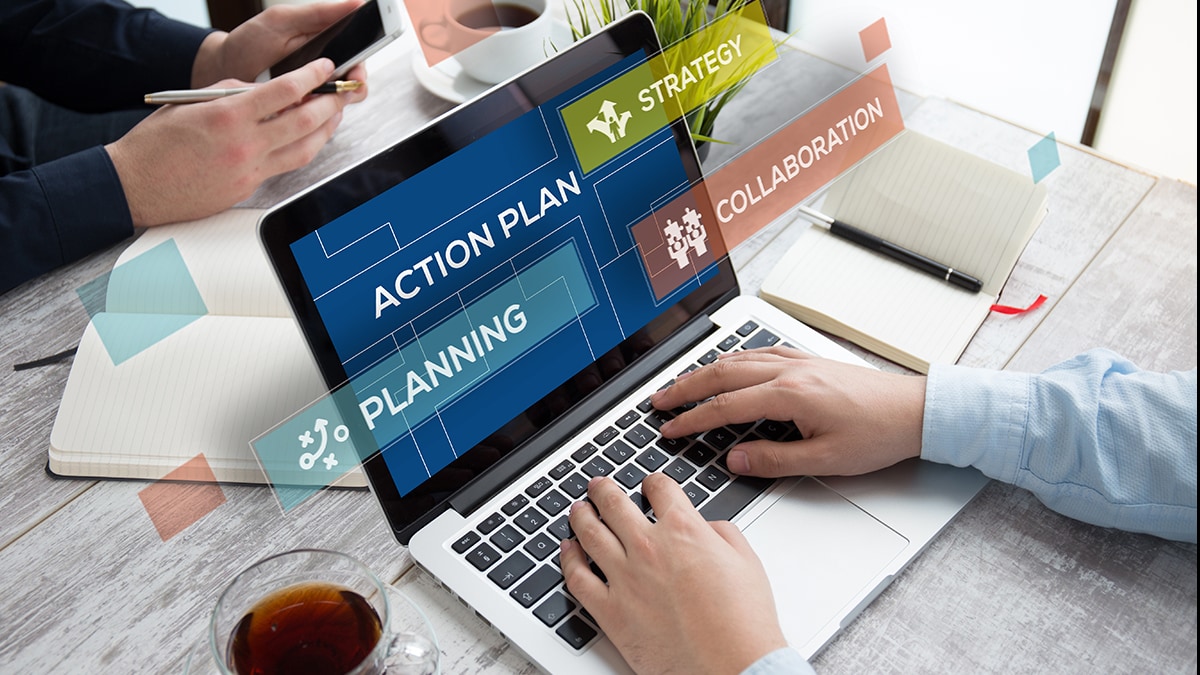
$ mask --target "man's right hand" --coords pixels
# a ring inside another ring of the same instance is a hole
[[[164,106],[146,118],[122,138],[106,146],[122,184],[135,228],[206,217],[224,210],[249,197],[265,179],[307,165],[331,137],[341,119],[344,106],[360,98],[352,93],[309,95],[312,90],[328,80],[334,65],[327,59],[321,59],[246,92],[202,103]],[[218,87],[245,86],[245,82],[223,81]]]
[[[660,433],[669,438],[683,437],[726,425],[766,419],[795,422],[804,439],[786,443],[764,440],[742,443],[734,447],[727,456],[728,467],[736,473],[767,477],[798,475],[853,475],[871,472],[920,455],[924,407],[925,377],[893,374],[816,357],[783,346],[724,354],[719,360],[678,378],[674,385],[655,394],[651,400],[656,407],[667,411],[698,400],[703,402],[661,426]]]

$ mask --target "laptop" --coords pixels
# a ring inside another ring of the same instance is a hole
[[[420,565],[546,672],[628,672],[627,664],[562,582],[557,546],[570,532],[566,515],[591,476],[611,475],[652,518],[638,485],[652,471],[673,476],[707,519],[729,519],[743,530],[766,566],[789,643],[810,659],[911,561],[987,481],[977,472],[913,461],[864,477],[767,480],[733,475],[723,463],[727,449],[746,438],[799,438],[791,424],[772,420],[714,430],[690,439],[664,440],[656,430],[673,412],[652,409],[647,397],[678,375],[732,351],[784,343],[827,358],[864,364],[844,349],[757,298],[740,294],[736,276],[701,194],[701,168],[684,122],[671,122],[586,171],[573,149],[562,112],[601,86],[631,72],[661,50],[647,16],[636,12],[435,120],[418,132],[271,210],[259,222],[261,240],[330,390],[354,392],[344,410],[370,486],[395,537]],[[598,107],[595,118],[612,133],[623,111]]]

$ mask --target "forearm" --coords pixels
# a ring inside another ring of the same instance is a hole
[[[1089,523],[1196,542],[1196,371],[1163,374],[1142,371],[1108,351],[1093,351],[1036,375],[975,370],[951,366],[934,366],[927,384],[921,457],[958,466],[973,466],[992,477],[1030,490],[1051,509]]]
[[[111,162],[102,148],[97,147],[34,168],[0,177],[0,294],[30,279],[129,237],[134,232],[121,186]]]

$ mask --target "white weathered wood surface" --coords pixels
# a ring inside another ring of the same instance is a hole
[[[536,670],[502,638],[427,576],[391,538],[372,497],[364,491],[327,491],[285,516],[264,487],[222,486],[227,501],[168,542],[161,541],[137,496],[145,482],[57,480],[44,474],[49,435],[70,362],[16,373],[10,365],[74,346],[88,320],[73,291],[110,269],[123,244],[0,296],[0,558],[0,673],[83,672],[181,672],[185,652],[201,636],[219,590],[235,573],[268,554],[309,545],[347,551],[399,585],[427,610],[440,639],[445,673],[528,673]],[[816,658],[817,670],[832,672],[1194,672],[1196,668],[1196,547],[1084,525],[1052,513],[1023,491],[993,482],[849,628]],[[1104,345],[1152,369],[1191,368],[1196,362],[1196,188],[1133,170],[1083,149],[1059,145],[1064,164],[1048,178],[1051,211],[1023,256],[1001,300],[1022,306],[1043,292],[1051,298],[1040,311],[1017,317],[992,316],[969,346],[963,364],[1037,370],[1086,348]],[[337,136],[308,169],[270,181],[247,204],[266,207],[384,147],[450,107],[414,84],[405,52],[372,72],[370,99],[349,111]],[[761,75],[724,114],[716,135],[742,145],[714,147],[710,169],[797,115],[853,74],[795,52]],[[926,100],[900,95],[908,126],[1020,171],[1029,170],[1025,152],[1041,135],[944,100]],[[732,252],[745,292],[753,293],[799,229],[780,221]],[[865,355],[879,366],[899,371],[896,365]]]

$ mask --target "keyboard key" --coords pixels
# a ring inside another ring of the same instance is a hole
[[[649,472],[655,472],[664,465],[669,459],[667,455],[657,448],[651,447],[640,454],[636,459],[636,463],[641,466]]]
[[[577,499],[586,493],[588,480],[578,473],[575,473],[562,482],[559,487],[571,497]]]
[[[649,398],[647,398],[637,405],[638,410],[643,413],[648,413],[654,408]]]
[[[504,522],[504,517],[499,513],[493,513],[479,525],[477,529],[482,533],[486,535],[495,530],[498,526]]]
[[[662,424],[674,417],[672,413],[665,411],[656,410],[647,415],[644,421],[655,430],[659,430]]]
[[[716,494],[704,507],[700,508],[701,515],[708,521],[727,520],[735,516],[746,506],[773,484],[774,480],[755,477],[741,476],[734,480],[724,489]]]
[[[559,544],[545,533],[540,533],[526,544],[522,549],[540,561],[545,559],[549,555],[559,550]]]
[[[524,491],[529,497],[536,498],[553,485],[553,482],[547,477],[540,477]]]
[[[547,532],[560,540],[568,538],[572,536],[572,532],[570,526],[568,516],[565,515],[554,521],[547,529]]]
[[[488,574],[488,578],[502,589],[507,589],[532,569],[535,563],[519,552],[514,554],[499,565]]]
[[[536,608],[533,612],[546,626],[552,627],[558,623],[564,617],[575,609],[577,605],[561,593],[554,593],[544,602]]]
[[[699,505],[701,503],[708,497],[708,493],[699,486],[694,481],[684,486],[683,490],[685,494],[689,499],[694,507]]]
[[[562,582],[563,578],[559,571],[549,566],[542,566],[526,579],[516,588],[509,595],[524,607],[529,608],[549,591]]]
[[[772,420],[762,420],[755,429],[756,433],[769,440],[778,441],[784,438],[791,430],[795,428],[791,423]]]
[[[740,337],[745,337],[751,333],[758,328],[758,324],[752,321],[749,321],[738,328],[736,332]]]
[[[623,415],[616,423],[616,426],[622,429],[627,429],[641,418],[641,414],[635,410],[630,410]]]
[[[639,449],[644,447],[656,438],[657,435],[644,425],[638,424],[626,432],[623,437],[627,441]]]
[[[524,535],[511,525],[505,525],[489,538],[489,541],[502,551],[507,552],[513,549],[525,539]]]
[[[740,338],[735,335],[730,335],[720,342],[717,346],[721,351],[727,352],[737,345],[741,341]]]
[[[762,330],[754,335],[744,343],[743,349],[752,349],[772,346],[780,341],[780,337],[766,330]]]
[[[719,353],[718,351],[714,349],[707,352],[698,358],[698,362],[704,365],[708,365],[714,362],[718,359]]]
[[[703,440],[718,451],[723,451],[732,445],[736,440],[737,434],[723,427],[711,430],[704,434]]]
[[[517,495],[501,509],[505,514],[511,516],[529,503],[528,499],[523,495]]]
[[[560,480],[570,472],[575,466],[570,460],[563,460],[549,472],[549,476],[556,481]]]
[[[701,470],[697,478],[697,482],[711,491],[715,491],[723,485],[729,480],[729,476],[714,467],[710,466]]]
[[[482,572],[499,560],[500,554],[494,549],[486,543],[482,543],[468,554],[467,558],[475,568]]]
[[[570,457],[577,462],[582,462],[598,451],[598,447],[594,444],[588,443],[574,452]]]
[[[698,466],[703,466],[716,457],[718,453],[704,442],[697,442],[687,449],[682,456]]]
[[[647,474],[637,467],[631,464],[618,470],[614,475],[614,479],[624,486],[627,490],[631,490],[640,484]]]
[[[557,635],[565,641],[576,650],[581,650],[597,635],[597,631],[593,628],[577,615],[572,616],[555,631]]]
[[[604,450],[603,455],[617,464],[621,464],[630,459],[636,454],[635,450],[623,441],[617,441]]]
[[[590,477],[604,476],[609,475],[615,468],[601,457],[596,457],[582,467],[582,471]]]
[[[696,469],[689,463],[681,459],[676,459],[663,472],[681,484],[681,485],[696,472]]]
[[[615,427],[609,426],[592,439],[596,444],[601,446],[605,445],[614,439],[619,435],[619,431]]]
[[[548,522],[548,518],[543,514],[537,510],[531,507],[529,508],[516,518],[514,522],[526,533],[531,534],[541,528]]]
[[[556,515],[569,506],[571,500],[557,490],[552,490],[537,502],[538,506],[552,516]]]
[[[640,492],[635,491],[629,494],[630,498],[637,507],[644,513],[649,513],[651,506],[649,500]]]
[[[452,545],[452,549],[459,554],[463,553],[476,543],[480,541],[481,538],[479,534],[473,531],[469,531]]]
[[[689,446],[692,441],[686,437],[682,438],[670,439],[664,437],[659,439],[656,444],[660,448],[670,454],[675,455]]]
[[[728,424],[728,428],[739,435],[744,434],[754,426],[755,422],[745,422],[747,423]]]

